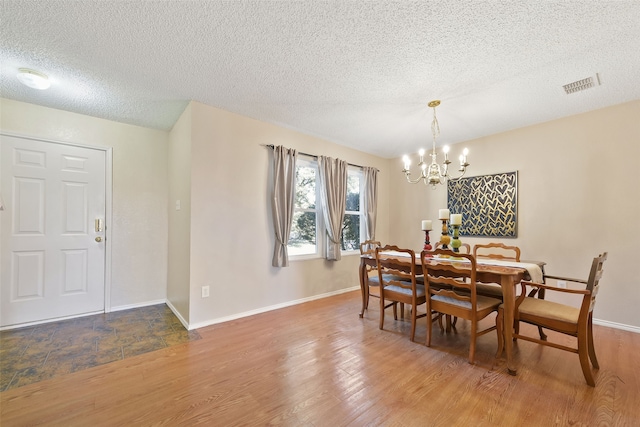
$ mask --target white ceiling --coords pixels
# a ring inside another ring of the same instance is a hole
[[[439,145],[454,143],[621,103],[640,98],[640,1],[478,1],[474,0],[436,1],[151,1],[1,0],[0,45],[0,96],[117,121],[166,130],[171,128],[190,100],[284,126],[383,157],[393,157],[431,145],[431,110],[425,105],[434,98],[443,100],[437,111],[441,130]],[[32,68],[49,75],[53,86],[45,92],[22,87],[15,77],[19,67]],[[567,96],[561,86],[599,73],[602,85]]]

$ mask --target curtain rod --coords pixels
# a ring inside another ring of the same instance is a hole
[[[310,157],[317,159],[319,157],[318,155],[310,154],[302,152],[298,152],[299,155],[302,155]],[[350,166],[356,167],[360,168],[363,168],[364,166],[359,165],[350,163],[347,163],[349,167]],[[274,145],[270,144],[259,144],[268,148],[274,149]],[[376,168],[377,171],[380,172],[379,169]]]

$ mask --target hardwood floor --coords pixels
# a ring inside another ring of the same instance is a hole
[[[493,333],[478,338],[475,366],[467,363],[468,323],[460,320],[456,334],[444,335],[436,327],[431,348],[425,347],[425,319],[417,324],[416,343],[409,342],[410,321],[386,316],[385,330],[378,330],[378,308],[374,302],[362,320],[358,316],[361,301],[358,291],[197,330],[201,339],[2,392],[0,396],[0,422],[3,426],[44,425],[77,426],[127,425],[304,426],[458,426],[640,425],[640,334],[594,326],[594,332],[601,369],[595,374],[596,388],[586,386],[576,355],[526,342],[518,342],[515,350],[519,368],[517,377],[507,375],[504,359],[495,359],[496,338]]]

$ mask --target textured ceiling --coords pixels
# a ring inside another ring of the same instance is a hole
[[[0,96],[117,121],[169,130],[191,100],[284,126],[384,157],[393,157],[431,145],[429,100],[442,99],[438,114],[441,130],[439,145],[466,140],[633,100],[640,99],[640,1],[362,1],[54,1],[1,0],[0,45]],[[21,86],[15,77],[19,67],[32,68],[49,75],[53,86],[45,92]],[[563,85],[598,73],[602,85],[566,96]]]

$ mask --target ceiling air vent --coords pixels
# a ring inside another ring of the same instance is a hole
[[[566,94],[570,94],[588,89],[597,85],[601,85],[599,75],[600,74],[596,73],[595,77],[590,77],[567,84],[563,86],[564,90],[565,90]]]

